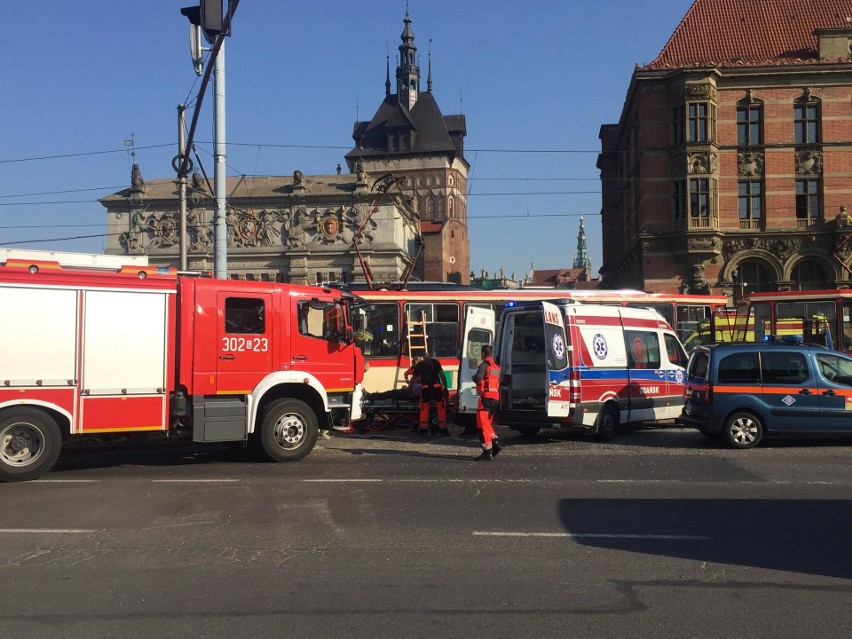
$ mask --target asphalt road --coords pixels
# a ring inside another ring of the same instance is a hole
[[[459,439],[330,437],[300,464],[269,464],[223,446],[100,447],[66,451],[54,471],[36,482],[0,485],[0,636],[5,637],[366,637],[838,637],[852,635],[852,441],[771,443],[750,451],[730,451],[694,432],[656,429],[628,433],[606,444],[552,431],[533,441],[504,433],[505,451],[494,462],[472,463],[477,443]]]

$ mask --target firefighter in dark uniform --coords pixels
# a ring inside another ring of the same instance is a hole
[[[490,460],[498,455],[502,448],[493,428],[493,417],[499,405],[499,391],[500,369],[493,359],[493,350],[491,345],[483,345],[481,351],[482,362],[472,379],[476,384],[479,399],[476,416],[476,423],[482,447],[482,452],[474,461]]]
[[[430,403],[434,402],[437,410],[439,425],[439,433],[443,436],[448,436],[446,402],[448,391],[446,384],[446,379],[441,363],[426,352],[422,361],[415,366],[413,372],[413,378],[419,377],[422,385],[422,395],[420,401],[419,434],[424,436],[429,434],[430,411]]]

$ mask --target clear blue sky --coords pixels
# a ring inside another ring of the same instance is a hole
[[[527,0],[409,0],[425,91],[428,43],[431,37],[433,94],[445,115],[463,112],[467,119],[466,157],[471,165],[468,206],[472,270],[523,274],[533,264],[540,269],[570,267],[575,257],[579,215],[583,213],[594,272],[601,268],[600,185],[596,166],[600,125],[618,121],[633,67],[655,59],[693,0]],[[131,158],[123,141],[134,138],[137,157],[144,179],[173,177],[170,160],[176,153],[176,105],[193,100],[199,86],[189,58],[188,22],[178,11],[192,0],[102,1],[29,0],[4,6],[4,36],[0,38],[2,105],[0,145],[0,246],[100,253],[105,246],[105,210],[96,199],[129,185]],[[351,132],[355,119],[370,119],[384,96],[386,42],[394,67],[406,0],[316,0],[312,2],[241,0],[226,47],[228,175],[290,175],[297,169],[308,175],[333,173],[352,145]],[[204,100],[197,137],[205,167],[212,176],[212,92]]]

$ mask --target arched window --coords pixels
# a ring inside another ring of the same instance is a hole
[[[754,292],[770,291],[773,283],[770,272],[763,262],[756,260],[746,260],[738,265],[734,272],[734,281],[735,297]]]
[[[799,262],[794,267],[791,274],[794,290],[815,290],[828,288],[829,274],[823,265],[819,261],[805,259]]]

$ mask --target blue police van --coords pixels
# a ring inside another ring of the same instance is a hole
[[[753,448],[766,436],[791,436],[852,435],[852,357],[813,344],[802,344],[795,340],[767,336],[766,341],[758,343],[725,343],[697,347],[691,354],[686,373],[683,410],[680,419],[683,425],[697,429],[708,437],[720,437],[730,446],[736,448]]]

